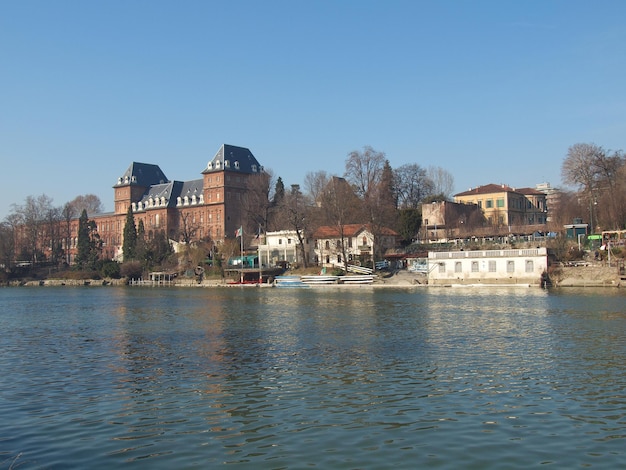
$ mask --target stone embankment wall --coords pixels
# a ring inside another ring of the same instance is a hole
[[[622,287],[626,286],[626,277],[620,274],[617,267],[597,264],[590,264],[592,265],[571,266],[555,268],[551,273],[551,280],[555,286],[560,287]]]
[[[126,279],[84,280],[64,279],[47,279],[45,280],[27,280],[29,281],[19,280],[11,281],[7,284],[10,286],[85,286],[96,286],[119,285],[126,285]]]

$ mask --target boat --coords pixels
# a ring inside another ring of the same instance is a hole
[[[274,279],[274,286],[284,288],[303,287],[311,287],[304,283],[303,283],[300,276],[292,276],[286,275],[288,276],[276,276]]]

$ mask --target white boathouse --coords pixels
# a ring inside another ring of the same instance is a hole
[[[465,251],[428,252],[428,283],[432,285],[474,285],[478,284],[493,285],[542,285],[542,279],[548,267],[547,249],[543,247],[538,248]]]

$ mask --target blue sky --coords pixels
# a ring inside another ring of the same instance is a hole
[[[303,182],[306,173],[321,170],[341,176],[347,154],[368,145],[385,153],[393,168],[408,163],[441,167],[453,174],[456,192],[487,183],[505,183],[518,188],[545,182],[561,186],[561,164],[570,144],[592,142],[612,150],[622,149],[626,128],[626,1],[531,0],[457,1],[365,1],[284,0],[248,1],[66,1],[0,0],[0,159],[3,177],[0,186],[0,219],[29,195],[48,194],[58,206],[82,194],[98,194],[108,211],[113,209],[113,184],[133,161],[158,164],[171,180],[199,179],[201,171],[223,143],[248,147],[260,162],[288,185]]]

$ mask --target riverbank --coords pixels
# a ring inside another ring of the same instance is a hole
[[[604,264],[598,264],[559,267],[551,272],[551,279],[554,286],[559,287],[622,287],[626,285],[626,279],[623,274],[620,276],[617,266],[610,267]]]
[[[589,264],[576,266],[564,266],[553,269],[550,276],[554,287],[621,287],[626,286],[626,278],[619,274],[617,267],[611,267],[601,264]],[[337,284],[332,286],[347,288],[380,287],[428,287],[427,277],[423,274],[412,273],[404,270],[391,273],[380,273],[372,284],[354,285]],[[127,284],[126,279],[82,279],[78,280],[66,279],[51,279],[25,280],[11,280],[6,285],[15,287],[20,286],[28,287],[39,286],[57,287],[62,286],[122,286]],[[178,287],[239,287],[242,285],[232,284],[232,280],[221,278],[208,278],[199,283],[196,278],[178,278],[166,285]],[[144,282],[140,286],[156,286],[156,283]],[[263,284],[263,286],[271,286],[271,284]],[[251,284],[251,286],[258,286],[258,284]]]

